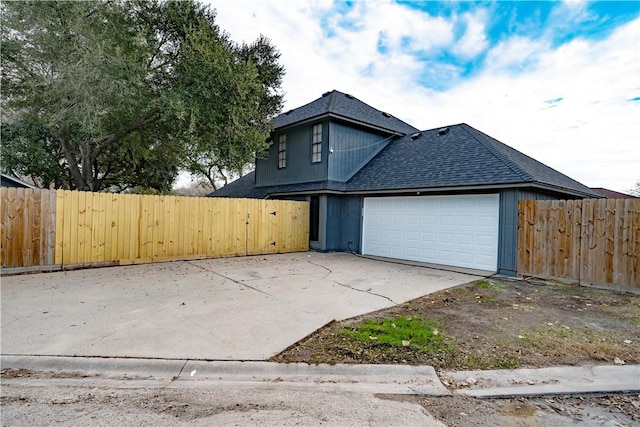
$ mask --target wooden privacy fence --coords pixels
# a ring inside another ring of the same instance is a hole
[[[41,190],[2,188],[0,192],[2,215],[1,240],[2,268],[44,266],[87,266],[103,264],[128,264],[184,259],[251,255],[303,251],[308,250],[309,212],[308,202],[272,200],[137,195],[106,193],[96,193],[61,190]]]
[[[517,269],[518,275],[577,280],[584,284],[617,286],[631,288],[635,291],[640,291],[640,199],[584,199],[580,200],[524,200],[519,202],[518,230]]]

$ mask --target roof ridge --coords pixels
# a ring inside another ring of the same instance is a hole
[[[336,95],[337,95],[338,91],[334,89],[335,90],[332,90],[328,96],[329,96],[329,99],[327,105],[326,111],[330,113],[332,110]]]
[[[323,93],[321,97],[311,102],[276,116],[275,123],[276,128],[288,126],[305,121],[319,119],[332,116],[387,132],[392,133],[404,134],[417,131],[415,127],[393,115],[384,112],[351,95],[334,89]]]
[[[526,171],[509,157],[508,155],[499,151],[494,145],[494,141],[506,146],[506,145],[490,137],[489,136],[465,123],[461,123],[460,125],[469,135],[475,139],[486,148],[498,159],[521,178],[526,181],[532,182],[536,181],[532,175]],[[472,133],[469,128],[480,134],[479,136]]]

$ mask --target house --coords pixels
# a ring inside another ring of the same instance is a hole
[[[0,187],[8,187],[25,188],[36,189],[37,187],[13,176],[8,174],[2,173],[1,176]]]
[[[590,189],[600,194],[603,197],[610,199],[634,199],[639,197],[637,197],[629,194],[617,192],[617,191],[612,190],[604,188],[592,188]]]
[[[522,199],[568,199],[601,196],[584,185],[529,157],[464,123],[421,131],[386,112],[380,111],[345,93],[330,91],[310,103],[276,117],[272,143],[267,158],[256,160],[255,171],[212,193],[213,197],[282,198],[310,201],[310,247],[324,251],[353,251],[365,254],[483,270],[509,275],[516,275],[517,222],[518,201]]]

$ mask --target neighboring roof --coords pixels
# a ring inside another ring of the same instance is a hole
[[[260,191],[261,189],[255,187],[255,171],[253,171],[239,178],[212,192],[207,196],[220,197],[254,198],[263,198],[267,195]]]
[[[410,135],[392,142],[357,173],[347,184],[348,191],[353,192],[411,189],[435,189],[451,187],[461,187],[529,184],[561,192],[568,191],[576,195],[590,197],[600,197],[597,193],[582,184],[522,153],[463,123],[442,128],[422,131],[416,140]]]
[[[535,187],[581,197],[601,197],[600,194],[563,174],[508,146],[466,124],[459,124],[451,126],[414,133],[390,142],[387,146],[346,183],[327,181],[263,187],[255,187],[254,172],[214,192],[212,196],[262,198],[273,195],[327,191],[358,194],[381,192],[426,191],[440,191],[495,187]]]
[[[604,188],[591,188],[591,189],[605,197],[611,199],[632,199],[639,198],[636,196],[619,192],[612,190]]]
[[[275,129],[303,122],[328,117],[332,117],[348,121],[366,127],[379,129],[387,132],[405,134],[418,131],[414,127],[387,113],[376,109],[348,94],[334,90],[324,94],[319,98],[305,105],[281,114],[275,118]]]
[[[321,181],[293,184],[255,187],[255,171],[240,178],[209,194],[209,196],[216,197],[255,198],[265,198],[270,195],[275,194],[285,194],[310,192],[333,191],[342,192],[346,191],[346,184],[335,181]]]
[[[37,187],[32,184],[26,182],[13,176],[1,172],[1,180],[0,186],[5,187],[11,187],[24,188],[37,189]]]

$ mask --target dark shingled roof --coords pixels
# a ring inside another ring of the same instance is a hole
[[[265,198],[268,193],[261,192],[262,188],[256,188],[255,183],[255,171],[253,171],[235,180],[209,194],[209,196],[216,197],[252,198]]]
[[[639,197],[632,195],[625,193],[623,193],[608,189],[599,187],[595,188],[592,187],[591,189],[605,197],[611,199],[616,199],[620,198],[625,199],[635,199]]]
[[[209,194],[209,196],[216,197],[255,198],[264,198],[270,195],[292,193],[331,191],[345,192],[346,188],[346,184],[341,182],[331,181],[321,181],[293,184],[257,187],[255,185],[255,172],[252,172],[240,178]]]
[[[275,120],[276,129],[309,120],[330,116],[356,123],[363,126],[379,128],[392,133],[405,134],[418,131],[414,127],[389,114],[376,109],[350,95],[335,90],[326,93],[321,97],[310,103],[279,115]]]
[[[457,124],[452,126],[419,132],[419,137],[414,133],[393,141],[386,147],[346,183],[328,181],[261,187],[255,187],[253,172],[213,193],[212,196],[262,198],[275,194],[329,191],[356,193],[383,191],[430,190],[446,190],[452,188],[491,186],[530,185],[540,186],[552,190],[588,197],[602,197],[598,193],[563,174],[504,144],[466,124]]]
[[[411,134],[392,142],[357,173],[347,184],[348,191],[356,192],[382,190],[427,189],[512,184],[535,184],[562,191],[567,190],[586,196],[599,197],[594,191],[561,173],[506,145],[466,124],[460,124],[442,128],[422,131],[419,138],[413,139]]]
[[[23,188],[35,189],[39,188],[32,184],[8,174],[2,173],[1,175],[0,186],[5,187],[12,187]]]

